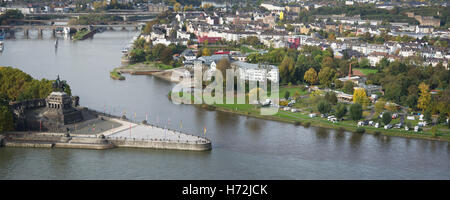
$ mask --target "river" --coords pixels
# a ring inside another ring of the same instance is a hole
[[[97,150],[21,148],[0,148],[0,179],[450,179],[450,146],[448,142],[443,142],[336,131],[321,128],[296,126],[292,124],[264,120],[220,112],[204,110],[191,105],[175,105],[168,100],[167,93],[174,85],[152,76],[134,76],[126,75],[126,81],[111,80],[108,72],[120,64],[121,50],[136,33],[131,31],[108,31],[95,35],[93,39],[74,42],[60,38],[57,50],[54,46],[55,39],[51,37],[49,32],[44,32],[44,39],[38,39],[35,31],[30,31],[30,39],[25,39],[21,33],[16,33],[16,39],[5,40],[5,50],[0,56],[0,65],[17,67],[35,78],[55,79],[57,75],[70,84],[73,94],[80,96],[80,102],[83,106],[119,115],[125,112],[128,117],[140,121],[148,115],[148,120],[176,128],[181,128],[190,133],[202,135],[204,125],[207,129],[206,135],[213,142],[213,150],[209,152],[193,152],[145,149],[117,149],[101,151]]]

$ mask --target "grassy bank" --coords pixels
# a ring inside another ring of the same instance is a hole
[[[278,114],[272,115],[260,115],[260,109],[256,106],[247,104],[239,105],[216,104],[214,105],[201,105],[202,107],[207,108],[213,110],[232,113],[247,116],[268,120],[272,120],[300,125],[307,127],[311,126],[318,127],[337,129],[354,132],[357,132],[359,127],[357,126],[357,122],[351,121],[342,121],[337,123],[333,123],[323,118],[318,117],[312,118],[306,114],[302,113],[292,113],[287,111],[283,111],[279,110]],[[435,138],[430,131],[415,132],[411,131],[407,131],[403,129],[389,129],[377,128],[369,126],[364,126],[362,127],[365,133],[386,135],[391,136],[426,139],[433,140],[450,141],[450,135],[447,133],[438,133]]]
[[[110,72],[110,76],[112,79],[119,80],[125,80],[125,77],[117,72],[115,68],[114,70]]]
[[[73,35],[73,40],[82,40],[86,39],[85,37],[89,34],[91,34],[91,31],[87,30],[81,30],[77,32]]]
[[[444,131],[439,131],[434,137],[430,129],[418,132],[403,130],[405,129],[391,129],[377,128],[370,126],[357,127],[357,121],[351,120],[348,114],[344,117],[345,120],[333,123],[324,118],[316,117],[310,118],[309,114],[314,111],[314,108],[308,107],[299,108],[300,112],[295,112],[279,110],[275,115],[261,115],[261,106],[257,105],[249,104],[247,99],[246,104],[225,104],[225,103],[209,105],[205,104],[194,104],[205,109],[232,113],[252,117],[289,123],[297,125],[302,125],[306,127],[313,126],[318,127],[329,128],[354,132],[367,133],[382,135],[424,139],[446,141],[450,141],[450,132]],[[283,94],[288,91],[291,95],[295,93],[303,95],[308,92],[302,90],[298,87],[288,86],[280,87],[280,98],[283,98]],[[182,97],[184,99],[192,102],[195,98],[189,94]],[[169,97],[171,97],[171,93],[169,93]]]

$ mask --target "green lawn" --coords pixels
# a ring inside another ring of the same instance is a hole
[[[365,75],[368,76],[366,75],[377,73],[378,71],[377,69],[373,69],[359,68],[354,68],[354,70],[358,70],[359,71]]]
[[[290,97],[293,97],[296,93],[297,91],[299,95],[304,95],[308,93],[308,91],[307,90],[303,91],[301,90],[300,86],[281,86],[280,89],[279,94],[279,98],[284,98],[285,93],[288,92],[290,93]]]
[[[249,48],[245,46],[242,46],[241,45],[240,50],[243,54],[247,53],[251,53],[256,52],[258,51]]]

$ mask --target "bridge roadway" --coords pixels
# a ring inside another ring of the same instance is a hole
[[[6,25],[0,26],[0,29],[8,29],[6,30],[19,29],[26,30],[35,29],[39,30],[50,29],[54,30],[66,27],[69,27],[77,29],[77,30],[85,28],[87,29],[94,28],[121,28],[127,28],[131,27],[136,28],[143,26],[143,24],[118,24],[116,25],[112,24],[110,25]]]
[[[138,12],[111,12],[93,13],[33,13],[25,14],[25,16],[65,16],[74,17],[82,15],[94,14],[109,15],[131,16],[156,16],[162,12],[146,12],[140,11]]]
[[[96,28],[107,28],[111,29],[116,28],[120,28],[125,29],[131,27],[135,28],[137,30],[143,26],[144,24],[113,24],[109,25],[8,25],[0,26],[0,30],[6,30],[6,32],[10,32],[12,35],[16,29],[20,29],[24,31],[24,35],[28,37],[29,33],[30,32],[28,31],[33,29],[38,30],[38,37],[42,37],[43,33],[43,30],[47,30],[49,29],[53,31],[53,34],[55,34],[57,29],[62,29],[66,27],[70,27],[78,30],[82,29],[86,29],[93,30]]]

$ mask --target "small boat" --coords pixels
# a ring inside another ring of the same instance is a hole
[[[64,31],[65,30],[61,27],[57,27],[59,28],[56,28],[56,33],[58,34],[62,34]]]
[[[64,27],[63,32],[63,33],[68,35],[69,33],[70,35],[70,31],[71,33],[70,27]]]
[[[128,53],[128,48],[123,48],[122,51],[123,55],[124,54]]]

